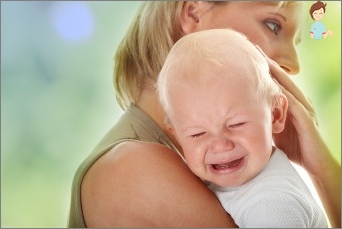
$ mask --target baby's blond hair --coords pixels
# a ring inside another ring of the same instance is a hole
[[[193,84],[197,85],[195,82],[210,84],[210,81],[214,81],[217,77],[228,76],[232,77],[231,74],[224,74],[233,68],[243,74],[242,80],[255,89],[256,93],[255,98],[267,99],[270,103],[274,102],[274,98],[281,94],[281,90],[272,78],[269,72],[269,67],[266,59],[256,47],[242,34],[230,29],[214,29],[210,30],[206,30],[190,34],[182,38],[174,45],[169,54],[159,75],[157,83],[157,89],[160,102],[167,114],[169,107],[169,91],[179,82],[184,84],[184,79],[190,79]]]

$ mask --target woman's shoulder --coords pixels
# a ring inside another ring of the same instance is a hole
[[[82,203],[85,220],[88,227],[165,227],[178,226],[183,227],[187,226],[196,227],[206,225],[210,227],[229,225],[230,221],[214,196],[197,177],[193,175],[187,166],[177,154],[169,148],[160,144],[134,141],[130,141],[119,144],[99,159],[89,170],[82,184]],[[200,211],[197,209],[206,209]]]
[[[186,165],[176,153],[166,146],[160,144],[149,142],[144,142],[136,140],[129,141],[126,141],[119,144],[114,147],[98,159],[87,172],[85,179],[89,179],[92,177],[106,177],[106,179],[112,179],[118,176],[121,177],[123,176],[135,182],[136,177],[142,178],[152,176],[157,180],[159,174],[153,173],[156,171],[162,172],[163,171],[167,171],[166,167],[172,166],[170,167],[186,168]]]
[[[106,172],[112,172],[123,169],[129,168],[131,169],[129,165],[134,165],[134,171],[137,171],[139,169],[143,169],[146,173],[152,169],[162,169],[161,165],[165,166],[169,165],[178,166],[182,167],[187,168],[186,164],[182,160],[180,156],[170,148],[164,145],[157,143],[151,142],[147,142],[136,140],[131,140],[129,141],[125,141],[119,144],[114,147],[101,157],[97,163],[101,165],[99,168],[105,170],[110,169]],[[107,165],[111,165],[107,167],[102,165]],[[148,168],[145,164],[149,164]]]

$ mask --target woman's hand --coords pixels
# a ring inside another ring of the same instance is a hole
[[[267,57],[271,74],[279,85],[282,91],[286,96],[289,104],[287,118],[284,131],[278,134],[274,135],[274,140],[277,146],[283,150],[288,156],[290,160],[304,167],[310,173],[314,175],[321,164],[321,160],[327,155],[331,155],[318,130],[318,125],[314,109],[311,103],[292,80],[288,74],[276,63]]]
[[[278,83],[282,91],[288,99],[288,104],[289,104],[286,124],[283,132],[275,135],[274,138],[276,145],[286,153],[290,160],[302,166],[312,175],[317,175],[317,173],[321,173],[322,160],[328,158],[332,159],[332,155],[331,155],[318,130],[318,125],[314,109],[311,103],[283,69],[275,62],[266,56],[261,49],[257,46],[259,50],[266,58],[269,64],[271,74],[276,82]]]
[[[313,182],[323,204],[329,219],[332,227],[341,227],[341,196],[340,165],[333,157],[318,130],[318,124],[312,104],[295,84],[287,73],[276,63],[264,54],[269,64],[271,74],[279,85],[282,91],[287,97],[289,106],[288,111],[288,115],[285,126],[284,131],[278,134],[274,135],[275,144],[286,153],[290,160],[304,167],[308,172]]]

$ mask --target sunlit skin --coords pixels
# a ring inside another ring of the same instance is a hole
[[[233,66],[228,65],[224,71],[206,70],[197,71],[192,73],[200,78],[199,74],[209,74],[203,76],[202,81],[189,82],[181,77],[175,77],[179,83],[176,88],[170,87],[170,122],[173,127],[173,131],[182,147],[185,158],[190,168],[197,176],[221,186],[235,186],[240,185],[251,179],[263,169],[272,154],[272,127],[273,117],[271,103],[265,99],[256,98],[256,88],[253,88],[248,80],[240,80],[246,78],[248,73],[244,67],[234,68],[240,64],[235,62]]]

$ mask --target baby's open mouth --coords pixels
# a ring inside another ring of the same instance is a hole
[[[234,160],[230,162],[222,164],[213,164],[212,167],[216,170],[221,170],[232,169],[239,166],[242,161],[245,158],[243,157],[241,158],[240,158],[236,160]]]

